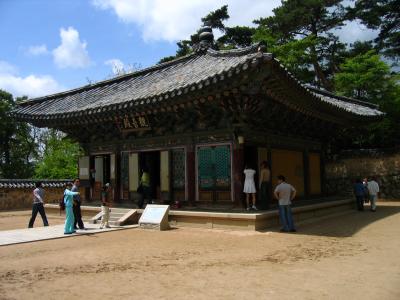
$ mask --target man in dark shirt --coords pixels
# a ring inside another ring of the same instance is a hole
[[[356,179],[356,181],[353,187],[354,193],[354,194],[356,198],[357,207],[359,211],[363,211],[364,209],[365,188],[365,187],[362,182],[361,179]]]
[[[45,213],[44,206],[44,191],[42,187],[42,183],[40,182],[36,182],[36,187],[33,192],[33,201],[32,216],[29,222],[28,228],[33,228],[33,225],[38,212],[39,212],[42,218],[44,226],[49,226],[48,221]]]
[[[77,225],[79,226],[79,229],[85,229],[84,224],[82,220],[81,211],[81,200],[80,195],[77,195],[73,197],[74,201],[73,210],[75,220],[74,224],[74,228],[78,230]],[[75,179],[73,186],[71,190],[73,192],[79,192],[80,179]]]

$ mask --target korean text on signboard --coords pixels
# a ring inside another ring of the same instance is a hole
[[[146,130],[150,130],[151,128],[147,117],[145,116],[138,116],[126,115],[122,117],[115,117],[115,121],[117,126],[121,132],[135,131]]]

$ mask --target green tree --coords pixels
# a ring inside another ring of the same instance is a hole
[[[282,46],[288,43],[295,48],[297,52],[303,48],[302,60],[301,73],[306,69],[312,68],[316,79],[314,83],[329,90],[334,89],[331,80],[340,62],[340,51],[343,51],[344,46],[332,32],[330,31],[341,27],[346,19],[346,12],[344,8],[341,4],[342,0],[288,0],[282,1],[282,5],[273,10],[274,15],[266,18],[261,18],[255,21],[258,26],[257,31],[261,30],[264,35],[273,33],[275,40],[275,46]],[[257,33],[257,39],[262,41],[262,33]],[[270,36],[266,36],[265,39],[270,39]],[[297,70],[292,70],[297,75]]]
[[[202,18],[201,19],[204,25],[210,26],[210,27],[214,29],[218,29],[223,32],[225,32],[225,25],[222,23],[230,18],[230,17],[228,13],[228,5],[225,5],[220,8],[214,11],[212,11],[206,16]]]
[[[220,30],[221,32],[225,32],[225,27],[223,23],[225,20],[229,19],[228,11],[228,7],[229,6],[225,5],[220,8],[216,10],[211,12],[201,19],[204,25],[210,26],[211,28]],[[175,55],[162,58],[158,63],[162,63],[170,61],[180,57],[185,56],[193,52],[192,46],[199,42],[198,33],[191,35],[190,40],[182,40],[177,43],[178,48]]]
[[[359,147],[388,147],[400,144],[400,106],[400,88],[398,75],[393,75],[388,65],[380,59],[379,55],[373,50],[367,52],[348,59],[340,66],[341,72],[335,75],[335,85],[338,93],[347,96],[377,104],[381,107],[379,108],[386,113],[385,117],[379,122],[370,125],[365,128],[357,128],[357,131],[351,131],[344,137],[348,140],[342,143]]]
[[[255,34],[255,28],[244,26],[236,26],[234,27],[225,27],[224,32],[226,33],[217,40],[218,48],[224,49],[233,48],[237,48],[249,46],[252,44],[253,35]]]
[[[77,169],[78,161],[81,151],[79,144],[65,137],[63,133],[52,130],[48,130],[43,137],[44,149],[42,157],[35,169],[35,178],[58,179],[75,178],[78,173]]]
[[[253,36],[253,42],[264,42],[267,46],[267,51],[273,53],[276,58],[297,78],[303,82],[312,83],[314,82],[315,74],[313,70],[311,69],[309,64],[310,60],[310,56],[309,49],[315,45],[315,38],[311,36],[301,39],[293,39],[283,42],[277,35],[273,34],[271,30],[267,28],[258,27]]]
[[[354,57],[358,55],[367,53],[369,51],[374,50],[374,47],[371,41],[355,41],[354,43],[350,44],[350,47],[346,50],[348,51],[343,52],[343,57],[346,58],[350,58]]]
[[[400,0],[358,0],[353,8],[349,8],[349,14],[352,19],[358,19],[369,28],[379,30],[379,34],[375,41],[379,50],[382,50],[384,55],[398,59],[400,55]]]
[[[35,139],[35,128],[25,123],[15,121],[15,120],[12,116],[12,110],[15,106],[16,103],[10,93],[0,90],[0,172],[0,178],[6,178],[10,179],[17,178],[28,178],[33,175],[34,161],[37,155],[37,145]],[[20,98],[16,100],[19,101],[26,99],[24,98]]]
[[[366,100],[375,103],[379,103],[385,95],[386,91],[394,85],[390,72],[390,67],[384,62],[380,58],[373,49],[367,52],[348,59],[340,66],[341,72],[335,75],[335,84],[337,91],[347,96]]]

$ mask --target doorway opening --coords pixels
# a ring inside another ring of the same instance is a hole
[[[139,153],[139,171],[140,177],[144,170],[148,170],[150,177],[150,185],[151,189],[152,199],[160,200],[161,197],[160,194],[160,151],[150,151],[144,152]]]
[[[92,157],[91,178],[91,184],[92,192],[91,199],[93,200],[100,201],[101,189],[106,183],[110,183],[111,175],[111,160],[109,154],[105,154],[103,155],[96,155]]]
[[[259,170],[258,165],[259,164],[258,159],[258,148],[255,146],[245,146],[244,149],[244,162],[248,169],[249,168],[254,169],[256,172],[254,179],[257,184],[258,181],[258,175],[259,177],[258,170]]]

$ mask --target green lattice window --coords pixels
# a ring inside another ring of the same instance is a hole
[[[223,188],[230,188],[231,180],[231,171],[230,154],[230,150],[229,146],[217,146],[213,147],[200,147],[197,152],[198,158],[198,176],[199,188],[205,190],[209,189],[210,190],[218,188],[218,189]]]
[[[128,190],[129,188],[129,165],[129,154],[126,152],[122,152],[121,157],[121,181],[124,191],[125,189]]]
[[[172,181],[173,189],[184,189],[185,187],[185,154],[184,149],[176,149],[172,150]]]

